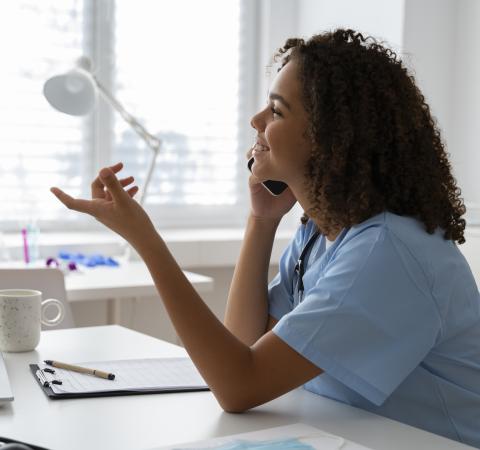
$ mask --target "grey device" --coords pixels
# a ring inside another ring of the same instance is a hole
[[[11,388],[9,379],[2,353],[0,351],[0,405],[10,402],[14,400],[13,394]]]
[[[262,182],[262,184],[272,195],[277,196],[281,194],[288,186],[286,183],[279,181],[272,180],[268,180],[264,182]],[[251,165],[252,167],[254,161],[254,157],[251,157],[248,162],[248,168],[251,172]]]

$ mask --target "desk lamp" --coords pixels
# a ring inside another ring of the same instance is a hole
[[[54,76],[45,82],[43,93],[50,105],[59,111],[74,116],[82,116],[87,114],[93,110],[99,92],[104,99],[110,104],[145,142],[146,144],[153,152],[151,160],[144,183],[144,186],[139,199],[139,203],[143,205],[161,144],[161,140],[151,134],[140,124],[138,120],[125,110],[119,102],[98,80],[92,72],[92,64],[88,57],[83,56],[78,59],[74,68],[65,74]]]
[[[45,82],[43,92],[46,99],[58,111],[75,116],[84,116],[93,110],[99,93],[120,115],[143,140],[152,151],[152,157],[139,199],[140,206],[144,204],[149,183],[154,169],[157,156],[161,146],[161,140],[147,131],[134,116],[127,112],[117,99],[101,84],[92,72],[92,63],[88,57],[83,56],[78,59],[74,68],[67,73],[51,77]],[[130,259],[131,247],[125,242],[123,258],[127,261]]]

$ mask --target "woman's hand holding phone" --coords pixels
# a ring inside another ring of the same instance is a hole
[[[280,195],[284,190],[288,188],[288,186],[286,183],[279,181],[271,180],[267,180],[263,182],[262,181],[262,185],[272,194],[270,195],[276,196]],[[248,168],[251,172],[251,168],[254,162],[254,157],[251,157],[248,162]]]
[[[251,200],[251,214],[260,218],[272,218],[280,220],[296,203],[296,199],[291,191],[285,183],[271,180],[261,181],[252,173],[249,179],[249,184]],[[248,162],[247,167],[252,172],[251,168],[255,160],[251,155],[251,148],[247,153]],[[273,194],[272,190],[277,192]]]

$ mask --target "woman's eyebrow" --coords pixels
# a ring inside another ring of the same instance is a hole
[[[269,95],[269,99],[272,100],[277,100],[281,102],[287,109],[291,110],[291,106],[290,105],[285,99],[285,98],[278,94],[273,92],[270,92]]]

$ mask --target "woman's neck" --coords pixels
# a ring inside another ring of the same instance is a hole
[[[309,200],[309,195],[305,190],[301,189],[296,189],[296,186],[289,185],[289,186],[297,200],[310,219],[315,223],[318,230],[330,241],[334,241],[341,231],[343,227],[338,227],[334,229],[329,230],[329,232],[325,233],[322,228],[324,227],[321,225],[325,223],[325,217],[319,216],[319,214],[316,210],[313,205]]]

